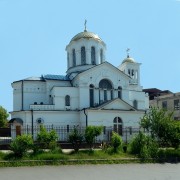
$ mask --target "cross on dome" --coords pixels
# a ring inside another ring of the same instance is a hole
[[[84,32],[88,31],[87,30],[86,23],[87,25],[87,20],[85,18],[84,27],[85,27]]]

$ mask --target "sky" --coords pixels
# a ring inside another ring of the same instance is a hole
[[[34,76],[39,77],[45,74],[65,75],[67,68],[67,60],[65,48],[73,37],[78,33],[84,31],[84,21],[87,20],[87,30],[98,34],[107,45],[106,60],[115,66],[119,66],[126,56],[126,49],[130,47],[130,56],[134,58],[136,62],[142,63],[141,68],[141,85],[145,88],[157,88],[163,90],[169,90],[173,92],[180,92],[180,4],[180,0],[86,0],[0,0],[0,105],[4,107],[8,112],[13,111],[13,93],[11,83],[15,81]]]

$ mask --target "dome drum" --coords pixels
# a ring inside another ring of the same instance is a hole
[[[91,32],[85,31],[80,33],[79,33],[72,38],[70,42],[66,47],[67,54],[68,68],[67,73],[80,72],[84,71],[96,65],[103,63],[105,60],[105,56],[106,46],[99,36]]]

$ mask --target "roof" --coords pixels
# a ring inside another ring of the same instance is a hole
[[[40,77],[30,77],[20,80],[12,82],[14,83],[22,81],[38,81],[53,80],[68,81],[70,81],[69,77],[64,75],[59,75],[45,74],[47,75],[43,75]]]
[[[128,106],[129,106],[130,109],[127,109],[126,111],[137,111],[138,110],[134,107],[130,105],[130,104],[123,100],[119,98],[114,98],[116,99],[109,100],[105,102],[104,103],[97,106],[98,107],[90,108],[91,109],[96,109],[98,110],[102,109],[100,110],[104,109],[105,105],[106,107],[107,105],[112,103],[116,101],[120,101]],[[126,110],[125,109],[121,109],[121,110],[125,111]],[[118,110],[116,109],[115,109],[113,110]]]
[[[60,75],[56,75],[49,74],[41,76],[44,78],[42,79],[49,80],[63,80],[67,81],[70,80],[68,76]]]
[[[98,41],[103,43],[104,44],[105,44],[101,38],[96,34],[95,33],[84,30],[84,32],[81,32],[77,34],[72,38],[70,42],[75,41],[76,41],[82,38],[91,39],[91,38]]]
[[[135,60],[133,58],[129,57],[128,57],[124,59],[122,63],[122,64],[126,62],[133,63],[135,63]]]
[[[42,77],[29,77],[22,80],[33,81],[37,81],[42,80]]]
[[[107,61],[106,61],[102,63],[92,67],[86,70],[79,73],[77,74],[79,75],[75,76],[75,78],[80,75],[87,72],[92,70],[93,69],[104,65],[105,64],[109,65],[114,68],[121,73],[126,77],[130,78],[131,80],[131,77],[126,74],[118,68],[113,65]]]

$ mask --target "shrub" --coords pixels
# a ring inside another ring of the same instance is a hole
[[[18,136],[11,142],[10,147],[16,157],[21,157],[26,154],[28,150],[32,148],[33,144],[33,140],[31,136],[29,135],[21,135],[23,136]]]
[[[101,134],[103,129],[103,127],[101,126],[88,126],[85,131],[85,139],[87,143],[90,147],[91,150],[93,146],[94,141],[95,143],[95,138]]]
[[[131,154],[135,154],[144,159],[149,158],[153,158],[157,157],[158,147],[157,142],[149,136],[148,136],[141,132],[139,132],[139,134],[135,136],[133,140],[130,142],[129,147],[130,149],[129,150]]]
[[[114,132],[112,132],[111,143],[111,144],[113,148],[113,152],[116,153],[121,149],[122,149],[122,145],[123,143],[122,139],[118,133]]]
[[[43,148],[51,149],[52,150],[57,147],[57,142],[58,136],[55,130],[51,130],[50,132],[47,131],[45,127],[41,126],[40,128],[40,132],[37,135],[37,141],[41,146]]]
[[[72,144],[75,151],[76,152],[78,152],[81,144],[83,140],[83,135],[78,131],[77,127],[74,127],[73,132],[69,134],[69,142]]]
[[[165,161],[169,162],[170,160],[170,162],[174,161],[176,162],[180,162],[180,149],[171,149],[167,148],[169,149],[160,149],[158,153],[158,157],[160,161]]]

